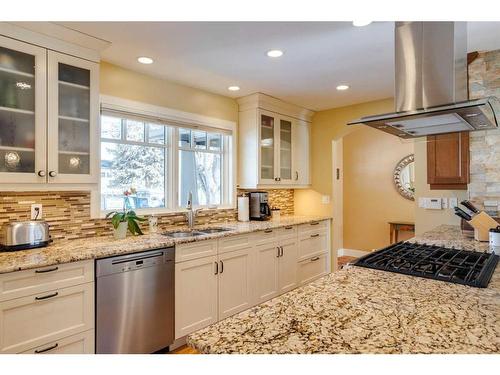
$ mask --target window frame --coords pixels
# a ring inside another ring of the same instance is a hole
[[[196,208],[207,209],[236,209],[236,123],[230,121],[217,119],[211,117],[178,111],[163,107],[154,106],[143,103],[107,96],[101,96],[101,111],[100,118],[115,112],[114,116],[122,119],[127,117],[131,119],[143,118],[143,122],[165,126],[165,144],[146,143],[149,131],[145,126],[145,142],[126,141],[126,122],[122,120],[122,136],[120,140],[101,137],[101,130],[99,126],[99,150],[102,142],[129,144],[144,146],[157,146],[165,149],[165,166],[166,170],[165,177],[165,208],[146,208],[136,209],[137,213],[143,215],[158,214],[181,213],[186,211],[185,207],[179,206],[178,201],[179,177],[179,151],[186,148],[179,147],[178,136],[180,128],[187,128],[191,130],[201,130],[211,133],[222,134],[222,153],[208,150],[208,136],[207,140],[207,150],[199,151],[221,154],[221,204],[215,207],[208,205],[197,205]],[[102,210],[101,205],[101,159],[99,155],[99,188],[95,200],[101,217],[114,210]]]

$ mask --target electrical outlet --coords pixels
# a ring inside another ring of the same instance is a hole
[[[42,204],[32,204],[31,207],[31,220],[38,220],[43,218],[43,215]]]
[[[419,208],[426,208],[426,205],[427,199],[423,197],[420,197],[418,200],[418,204]]]
[[[442,198],[442,207],[443,209],[447,209],[448,207],[448,199],[446,198]]]
[[[330,196],[328,195],[322,195],[322,204],[329,204],[330,202]]]

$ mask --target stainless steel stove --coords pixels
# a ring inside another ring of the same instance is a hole
[[[405,242],[401,242],[361,257],[353,265],[414,276],[444,281],[482,288],[487,287],[500,257],[494,253],[478,252],[441,247],[434,245],[420,244]]]

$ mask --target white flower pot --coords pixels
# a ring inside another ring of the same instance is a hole
[[[114,229],[114,238],[118,240],[123,239],[125,239],[127,234],[128,224],[127,222],[120,222],[118,226],[118,228]]]

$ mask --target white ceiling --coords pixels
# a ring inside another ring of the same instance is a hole
[[[376,22],[361,28],[353,26],[348,22],[62,22],[63,26],[112,42],[110,46],[102,52],[102,59],[123,67],[227,96],[237,97],[256,92],[262,92],[314,110],[320,110],[389,97],[393,96],[394,76],[393,22]],[[468,51],[499,49],[500,45],[500,22],[468,22]],[[285,53],[283,57],[271,60],[265,53],[271,49],[282,49]],[[150,56],[156,61],[151,66],[137,63],[137,56]],[[352,89],[342,92],[335,89],[338,84],[348,84]],[[234,94],[226,89],[232,84],[242,88]]]

